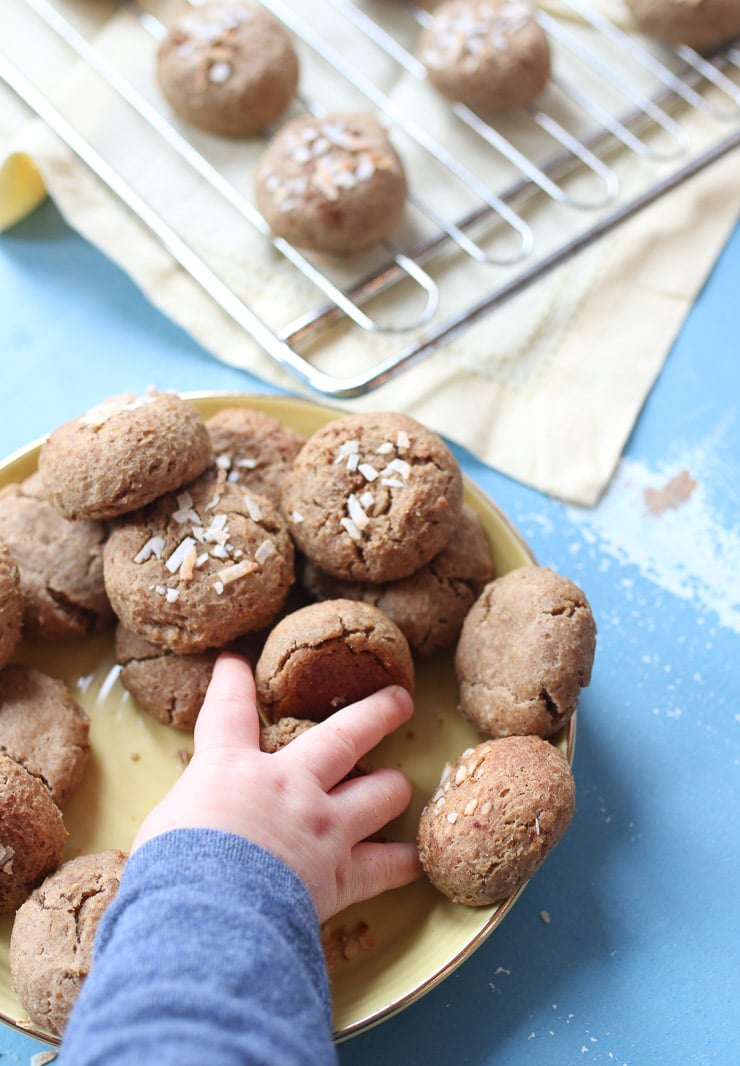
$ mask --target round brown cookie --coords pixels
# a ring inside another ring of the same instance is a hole
[[[67,836],[61,812],[45,784],[8,756],[0,753],[0,913],[14,911],[44,878],[59,866]]]
[[[201,474],[213,461],[212,449],[204,421],[195,407],[174,393],[151,393],[139,397],[129,394],[111,399],[57,428],[42,446],[39,457],[39,468],[48,500],[66,517],[72,519],[98,519],[115,517],[142,507],[166,492],[177,488]]]
[[[700,50],[706,50],[740,35],[740,0],[659,0],[625,0],[638,27],[646,33],[671,43],[683,43]]]
[[[520,734],[554,735],[575,712],[581,689],[589,684],[595,651],[596,625],[584,593],[574,583],[544,567],[526,566],[510,572],[488,584],[466,617],[456,651],[455,667],[459,686],[460,712],[485,734],[492,737]]]
[[[257,494],[266,496],[279,507],[282,479],[305,442],[305,437],[266,413],[246,408],[225,408],[208,420],[206,424],[219,468],[225,471],[226,480],[235,482]]]
[[[368,248],[379,243],[395,229],[403,214],[408,190],[403,165],[384,128],[372,115],[363,113],[336,114],[320,117],[304,116],[288,122],[272,140],[256,169],[255,186],[257,205],[274,234],[300,247],[320,252],[345,254]]]
[[[463,487],[460,465],[439,436],[408,416],[390,413],[352,414],[328,423],[311,436],[283,481],[282,508],[293,536],[301,551],[317,566],[336,577],[379,584],[399,580],[419,570],[447,545],[460,519]]]
[[[158,49],[156,70],[160,88],[173,110],[186,121],[208,132],[235,137],[252,135],[275,121],[290,104],[298,85],[299,63],[289,35],[280,21],[258,4],[234,0],[215,0],[195,7],[186,7],[171,24]]]
[[[10,660],[22,636],[23,612],[23,598],[20,574],[17,564],[6,544],[0,542],[0,669]]]
[[[392,684],[400,685],[413,693],[414,671],[408,643],[398,627],[383,612],[369,604],[345,600],[333,600],[306,606],[283,618],[269,634],[255,670],[258,706],[265,719],[274,722],[285,716],[321,721],[337,710]]]
[[[91,968],[94,939],[100,920],[117,893],[127,856],[116,849],[83,855],[68,861],[43,881],[18,910],[15,916],[10,941],[10,971],[14,989],[32,1021],[54,1035],[61,1036],[83,984]]]
[[[529,103],[544,90],[550,76],[551,60],[548,39],[536,19],[535,10],[526,0],[450,0],[437,8],[432,19],[420,36],[418,54],[426,68],[430,82],[448,98],[463,103],[474,110],[491,113]]]
[[[48,787],[56,804],[62,808],[81,782],[90,757],[89,731],[90,723],[88,715],[73,698],[64,683],[28,666],[10,663],[0,674],[0,751],[14,759]]]
[[[463,752],[451,767],[447,767],[437,790],[421,814],[418,835],[419,856],[426,874],[435,887],[455,902],[477,907],[504,899],[522,886],[536,871],[562,837],[571,822],[575,805],[575,783],[568,761],[554,745],[534,736],[491,739]]]
[[[484,587],[494,577],[490,550],[480,518],[470,504],[464,503],[458,525],[446,547],[426,565],[410,576],[395,582],[378,585],[345,581],[330,576],[308,561],[303,568],[303,581],[310,594],[317,600],[340,598],[360,600],[378,607],[396,623],[404,634],[413,653],[424,658],[452,646],[457,639],[467,613]]]
[[[23,598],[23,634],[30,639],[55,640],[76,639],[108,628],[113,622],[113,614],[104,588],[102,554],[108,528],[101,522],[67,520],[46,499],[40,476],[35,474],[23,482],[11,484],[0,490],[0,536],[8,545],[19,568]]]
[[[109,537],[104,554],[105,585],[114,610],[125,627],[146,640],[174,652],[189,654],[223,646],[242,634],[266,628],[282,608],[294,578],[294,550],[282,516],[265,497],[256,496],[232,484],[221,483],[215,473],[207,473],[176,494],[167,494],[140,512],[122,519]]]

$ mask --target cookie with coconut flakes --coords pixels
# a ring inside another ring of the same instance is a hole
[[[173,110],[187,122],[208,132],[231,137],[249,136],[270,125],[286,110],[295,94],[299,75],[299,62],[289,34],[281,22],[257,3],[215,0],[195,7],[187,6],[172,22],[158,49],[156,70],[160,88]]]
[[[46,497],[40,476],[37,472],[21,483],[13,483],[0,490],[0,536],[9,546],[19,570],[23,602],[23,631],[26,638],[54,641],[81,638],[91,633],[103,631],[113,624],[114,617],[104,589],[102,554],[108,531],[104,523],[96,521],[71,521],[62,516]]]
[[[740,35],[740,0],[658,0],[624,0],[638,27],[646,33],[670,43],[683,43],[699,50],[707,50]]]
[[[67,519],[111,519],[144,506],[164,493],[176,489],[204,472],[214,459],[204,420],[194,405],[173,393],[151,392],[142,396],[128,394],[110,399],[56,429],[41,447],[39,458],[39,469],[47,498]]]
[[[266,497],[256,496],[234,484],[224,483],[211,471],[179,493],[165,495],[140,512],[122,519],[111,533],[104,552],[104,578],[111,604],[123,625],[137,635],[173,652],[190,654],[225,645],[242,634],[266,628],[282,608],[294,578],[294,549],[282,516]]]
[[[429,81],[444,95],[477,111],[492,113],[529,103],[544,90],[550,76],[551,58],[548,39],[537,21],[534,8],[525,0],[449,0],[436,8],[432,19],[419,38],[418,54],[427,71]]]
[[[460,520],[446,547],[427,564],[410,576],[395,582],[376,584],[346,581],[332,577],[308,562],[303,566],[302,581],[309,593],[317,600],[337,598],[361,600],[379,607],[397,624],[409,642],[412,652],[421,657],[429,656],[452,646],[457,639],[467,613],[484,587],[494,577],[491,553],[480,518],[470,504],[464,503]]]
[[[218,466],[223,469],[227,480],[236,483],[254,493],[268,497],[275,505],[279,505],[282,479],[305,442],[305,437],[268,414],[253,409],[230,407],[221,410],[206,422]]]
[[[6,544],[0,542],[0,669],[10,660],[21,638],[23,618],[23,596],[19,569]]]
[[[292,534],[301,551],[320,568],[333,576],[356,581],[383,583],[407,577],[426,564],[446,546],[459,523],[463,490],[461,467],[441,438],[408,415],[381,412],[349,415],[328,423],[310,437],[283,481],[282,508]]]
[[[374,246],[390,235],[399,223],[404,210],[408,190],[404,167],[384,128],[370,113],[337,113],[322,117],[304,116],[288,122],[273,139],[256,168],[255,190],[258,207],[274,234],[301,248],[320,252],[346,254]]]

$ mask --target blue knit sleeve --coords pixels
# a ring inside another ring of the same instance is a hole
[[[210,1062],[225,1066],[258,1066],[336,1063],[328,988],[315,909],[305,886],[289,868],[264,849],[236,836],[213,830],[175,830],[149,841],[128,860],[117,897],[106,912],[98,930],[92,971],[85,983],[65,1033],[56,1066],[90,1066],[113,1062],[118,1066],[199,1066]]]

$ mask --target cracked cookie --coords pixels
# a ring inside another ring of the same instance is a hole
[[[67,836],[61,812],[45,785],[12,758],[0,752],[0,913],[14,911],[41,881],[59,866]]]
[[[543,91],[550,77],[551,55],[547,37],[537,21],[534,7],[525,0],[450,0],[436,8],[432,19],[420,35],[418,53],[432,85],[444,95],[477,111],[493,113],[529,103]]]
[[[10,664],[0,674],[0,751],[14,759],[47,786],[56,804],[62,808],[81,782],[90,757],[89,731],[90,723],[88,715],[72,697],[65,684],[28,665]]]
[[[335,114],[320,117],[304,116],[291,120],[274,137],[258,164],[255,173],[255,193],[258,207],[274,234],[301,248],[325,253],[346,254],[369,248],[379,243],[395,229],[404,211],[408,191],[404,167],[384,128],[372,115],[363,113]]]
[[[686,44],[698,50],[707,50],[740,35],[740,2],[735,0],[655,0],[624,0],[639,28],[646,33],[668,42]]]
[[[583,592],[573,582],[545,567],[527,566],[512,571],[488,584],[466,617],[456,651],[455,667],[459,688],[459,711],[486,735],[492,737],[522,734],[552,735],[568,722],[576,708],[581,689],[589,684],[595,651],[596,627],[591,609]]]
[[[281,22],[258,4],[231,0],[214,1],[182,10],[169,27],[158,49],[156,71],[160,88],[173,110],[187,122],[208,132],[231,137],[249,136],[272,124],[288,107],[295,94],[299,76],[299,62],[289,34]]]
[[[446,767],[438,788],[421,813],[417,841],[421,863],[431,884],[454,901],[476,907],[502,900],[520,888],[538,869],[569,827],[575,808],[575,783],[568,761],[555,746],[536,736],[513,736],[486,741],[462,753],[455,763]]]
[[[414,670],[408,643],[398,627],[379,609],[368,604],[341,599],[308,605],[284,617],[270,632],[255,670],[258,707],[267,722],[274,722],[286,716],[321,721],[337,710],[389,685],[396,684],[414,692]]]
[[[280,502],[280,489],[283,478],[305,442],[305,437],[268,414],[248,408],[224,408],[206,422],[218,467],[224,470],[227,481],[236,483],[254,493],[266,496],[278,507]]]
[[[123,625],[137,635],[165,649],[186,654],[201,652],[210,647],[223,647],[240,635],[268,627],[282,607],[294,578],[294,550],[284,520],[267,498],[255,495],[208,472],[177,493],[166,494],[139,513],[121,519],[111,533],[104,551],[104,579],[112,606]]]
[[[213,462],[213,453],[204,421],[194,405],[173,393],[157,393],[153,391],[139,397],[129,394],[106,400],[79,417],[59,426],[43,444],[39,456],[39,469],[47,498],[68,519],[106,519],[133,511],[200,475]]]
[[[75,1002],[92,965],[94,937],[103,914],[117,894],[126,859],[125,853],[112,849],[77,857],[64,863],[35,890],[17,911],[11,932],[9,961],[13,986],[24,1008],[33,1022],[56,1036],[62,1035]]]
[[[113,623],[113,614],[104,588],[102,552],[108,529],[101,521],[72,521],[64,518],[48,500],[39,475],[35,474],[20,483],[10,484],[0,491],[0,536],[7,544],[19,569],[23,596],[23,633],[26,638],[54,641],[80,638],[107,628]]]
[[[399,580],[419,570],[447,545],[460,519],[463,487],[460,465],[440,437],[409,416],[392,413],[352,414],[329,422],[310,437],[282,482],[282,509],[298,547],[316,566],[336,577],[379,584]]]
[[[469,504],[464,503],[458,525],[445,548],[426,565],[407,578],[384,584],[375,584],[344,581],[330,576],[308,561],[303,568],[302,580],[308,592],[317,600],[341,598],[364,601],[381,609],[397,624],[407,639],[412,652],[421,657],[427,657],[452,646],[457,639],[467,613],[484,587],[494,576],[490,549],[479,516]]]
[[[19,569],[7,545],[0,541],[0,669],[10,660],[22,636],[23,610],[23,596]]]

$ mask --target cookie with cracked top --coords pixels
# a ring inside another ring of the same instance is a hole
[[[681,0],[624,0],[639,28],[647,34],[671,43],[683,43],[699,50],[708,50],[740,35],[740,2],[736,0],[692,0],[688,2]]]
[[[454,901],[471,906],[487,906],[514,893],[536,872],[570,826],[575,806],[575,782],[568,761],[556,747],[537,736],[512,736],[486,741],[463,752],[452,765],[446,767],[438,788],[421,813],[417,837],[420,860],[427,876],[435,887]]]
[[[73,521],[63,517],[48,499],[40,477],[37,472],[20,483],[13,483],[0,489],[0,537],[7,543],[19,569],[23,602],[23,633],[26,638],[52,641],[74,639],[104,630],[113,624],[114,618],[104,587],[102,553],[108,530],[104,523],[96,521]]]
[[[299,63],[290,35],[282,23],[260,5],[243,0],[214,0],[200,5],[184,7],[168,28],[157,52],[156,72],[160,88],[174,111],[187,122],[208,132],[231,137],[249,136],[269,126],[287,109],[295,94],[299,76]]]
[[[7,545],[0,541],[0,669],[10,660],[22,636],[23,612],[23,596],[19,569]]]
[[[111,849],[80,856],[67,861],[43,881],[17,911],[11,932],[9,961],[13,986],[32,1021],[54,1035],[61,1036],[92,964],[94,938],[102,916],[117,894],[127,855],[118,850]]]
[[[143,510],[121,519],[109,536],[104,552],[104,579],[110,602],[123,625],[139,636],[171,651],[190,654],[225,645],[243,634],[266,628],[282,608],[294,579],[294,549],[281,513],[265,497],[257,496],[209,471],[178,493],[166,494]]]
[[[255,670],[258,707],[266,722],[275,722],[284,717],[321,721],[334,712],[389,685],[396,684],[414,692],[414,668],[408,644],[400,630],[381,610],[368,604],[339,599],[309,605],[284,617],[270,632]]]
[[[408,192],[404,166],[386,131],[372,114],[358,113],[335,113],[319,117],[304,116],[291,120],[274,137],[258,164],[255,173],[255,193],[258,207],[274,234],[301,248],[325,253],[346,254],[372,247],[391,234],[401,220]]]
[[[194,405],[176,394],[151,392],[141,396],[127,394],[109,399],[53,431],[39,451],[39,470],[47,498],[67,519],[112,519],[144,506],[166,492],[176,489],[203,473],[213,462],[211,443],[202,417]]]
[[[399,627],[406,637],[413,653],[421,657],[428,657],[452,646],[457,639],[467,613],[484,587],[494,577],[491,553],[480,518],[469,504],[463,503],[460,520],[446,547],[428,563],[409,577],[383,584],[351,582],[332,577],[309,562],[304,563],[302,581],[309,593],[316,599],[346,598],[370,603],[384,611]]]
[[[0,749],[45,783],[58,807],[63,808],[82,780],[89,761],[90,751],[89,734],[90,722],[87,713],[72,697],[65,684],[35,668],[19,664],[9,664],[0,674]]]
[[[551,57],[548,39],[537,20],[535,9],[527,0],[448,0],[436,8],[432,18],[420,35],[418,53],[432,85],[447,97],[482,113],[495,113],[531,102],[545,89],[550,75]]]
[[[549,738],[568,722],[575,711],[582,688],[590,683],[597,631],[591,608],[582,590],[569,579],[545,567],[525,566],[503,575],[487,585],[465,619],[456,651],[455,669],[459,687],[459,711],[487,736],[496,737],[518,734],[534,734]]]
[[[333,576],[354,581],[385,583],[407,577],[421,568],[445,548],[459,522],[462,505],[463,483],[459,463],[439,436],[408,415],[382,412],[350,415],[331,421],[311,436],[282,482],[282,509],[298,547],[316,565]]]

